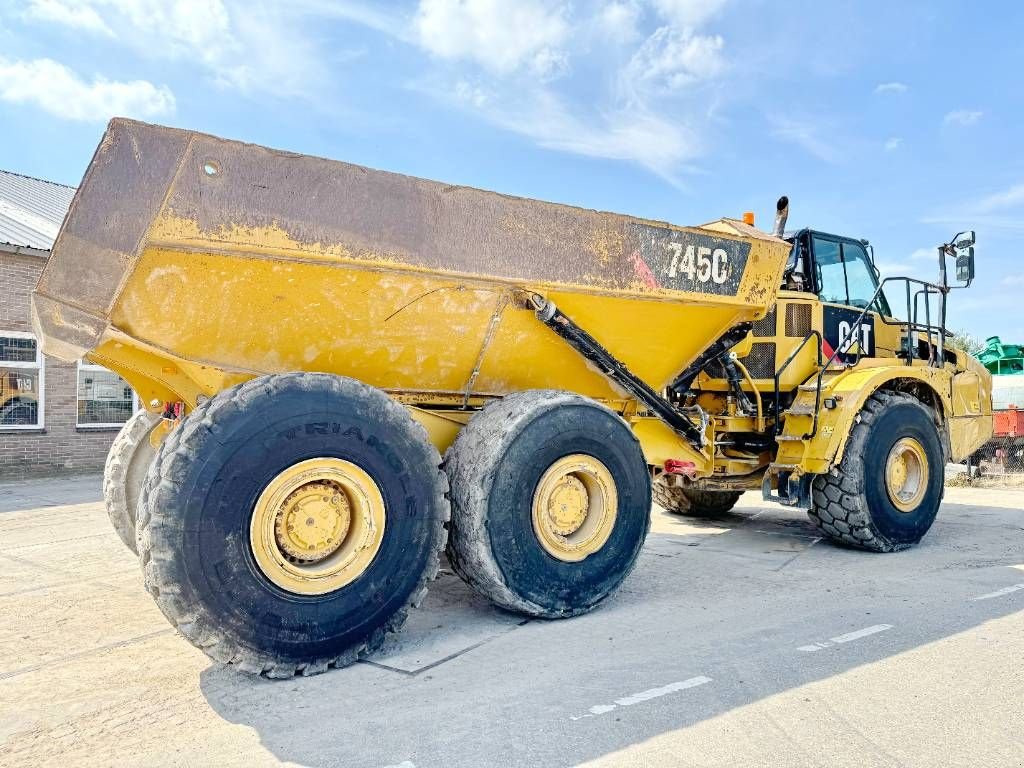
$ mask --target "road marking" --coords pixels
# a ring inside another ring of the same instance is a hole
[[[416,768],[412,762],[407,760],[401,763],[388,766],[383,767],[385,768]]]
[[[677,692],[712,682],[711,678],[703,676],[698,676],[689,679],[650,689],[629,695],[615,700],[614,704],[601,704],[590,707],[587,714],[569,717],[572,721],[602,715],[621,707],[627,707]]]
[[[1024,583],[1009,586],[993,592],[971,598],[972,601],[977,601],[990,599],[1000,597],[1024,589]]]
[[[813,652],[839,644],[843,644],[885,631],[893,628],[893,625],[885,624],[879,624],[830,638],[829,640],[798,647],[797,650],[805,652]]]

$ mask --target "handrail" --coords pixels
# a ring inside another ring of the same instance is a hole
[[[944,345],[946,330],[944,326],[946,296],[949,288],[907,276],[895,276],[882,279],[873,295],[861,312],[855,323],[851,324],[851,332],[859,328],[866,315],[873,310],[885,324],[907,326],[907,364],[911,366],[913,359],[913,351],[911,347],[911,331],[916,330],[924,330],[928,333],[929,353],[928,366],[941,365],[945,362]],[[904,322],[889,322],[876,307],[876,301],[887,283],[903,280],[906,284],[907,310],[908,321]],[[821,403],[821,387],[824,375],[846,346],[847,339],[842,339],[817,374],[812,431],[803,437],[811,440],[816,434]],[[916,296],[923,292],[927,296],[931,296],[932,288],[940,299],[940,315],[943,325],[931,326],[930,302],[925,300],[926,325],[922,326],[917,320]],[[844,369],[854,367],[859,363],[863,353],[863,345],[858,342],[855,360],[851,363],[844,363]],[[933,358],[931,350],[931,336],[934,331],[938,331],[937,355]],[[924,287],[915,297],[913,308],[911,304],[911,282]]]
[[[774,376],[774,420],[773,429],[776,435],[778,432],[778,427],[781,415],[780,398],[780,386],[781,376],[802,350],[807,343],[812,338],[817,338],[818,342],[817,347],[817,364],[819,368],[822,364],[822,336],[820,332],[816,330],[812,330],[807,334],[782,365],[776,372]]]

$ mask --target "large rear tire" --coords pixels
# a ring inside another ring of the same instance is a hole
[[[136,517],[144,479],[157,451],[150,443],[150,434],[162,420],[160,415],[143,410],[132,416],[123,426],[113,441],[106,460],[102,488],[105,505],[111,524],[121,540],[133,553],[137,554],[136,533]]]
[[[535,617],[556,618],[572,616],[591,610],[615,591],[635,565],[650,523],[650,480],[643,454],[632,430],[616,413],[586,398],[560,391],[530,391],[513,394],[489,405],[471,419],[446,454],[444,464],[451,486],[452,518],[448,547],[449,560],[457,573],[477,591],[501,607]]]
[[[711,491],[668,485],[660,479],[652,483],[653,500],[666,511],[672,514],[706,517],[720,516],[730,511],[742,496],[742,492],[734,491]]]
[[[812,503],[809,516],[828,538],[850,547],[877,552],[894,552],[916,545],[930,528],[937,514],[944,491],[944,456],[933,412],[916,399],[904,393],[876,392],[869,397],[859,414],[840,462],[827,474],[817,476],[812,483]]]
[[[404,408],[379,390],[351,379],[316,372],[263,376],[224,391],[197,407],[164,441],[146,479],[139,517],[139,551],[147,587],[170,622],[190,641],[213,658],[251,673],[277,677],[318,673],[330,666],[343,667],[381,646],[386,633],[397,629],[426,593],[426,583],[436,575],[448,512],[445,476],[439,471],[440,457],[423,429]]]

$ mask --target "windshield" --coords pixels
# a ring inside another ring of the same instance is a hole
[[[815,235],[813,239],[815,264],[819,298],[826,302],[841,304],[862,309],[869,305],[878,287],[878,281],[872,265],[864,249],[860,244],[836,241]],[[890,314],[884,295],[879,294],[878,300],[873,308],[886,316]]]

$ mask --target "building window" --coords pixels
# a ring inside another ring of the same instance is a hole
[[[115,373],[101,366],[85,362],[78,363],[77,412],[77,427],[82,428],[98,428],[121,427],[139,407],[132,389],[128,383]]]
[[[32,334],[12,331],[0,331],[0,429],[42,429],[44,411],[43,364],[38,342]]]

